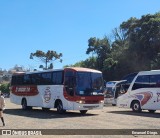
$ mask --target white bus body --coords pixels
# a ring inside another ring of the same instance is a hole
[[[154,70],[150,71],[142,71],[137,74],[133,80],[127,92],[123,95],[117,98],[117,106],[120,107],[128,108],[132,108],[133,111],[137,112],[141,112],[141,110],[147,110],[150,112],[155,112],[155,111],[160,109],[160,70]]]
[[[102,109],[103,107],[104,97],[102,93],[103,93],[103,82],[102,73],[99,71],[91,69],[83,68],[77,68],[73,67],[75,68],[67,68],[60,70],[48,71],[34,72],[22,73],[16,74],[12,76],[11,86],[10,101],[15,104],[22,105],[22,108],[25,109],[33,107],[41,107],[46,110],[52,108],[57,108],[58,113],[61,113],[67,110],[78,110],[82,113],[86,113],[88,111],[86,110],[98,109]],[[94,87],[90,85],[94,83]]]

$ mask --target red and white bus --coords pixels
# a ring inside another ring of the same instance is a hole
[[[11,86],[10,101],[15,104],[22,105],[22,109],[26,109],[34,107],[42,107],[43,110],[47,110],[51,108],[56,108],[59,113],[63,113],[67,110],[78,110],[82,113],[84,114],[88,111],[86,110],[98,109],[102,109],[104,104],[103,87],[104,83],[103,82],[102,72],[92,69],[76,67],[72,67],[68,68],[54,70],[50,70],[31,72],[22,72],[14,74],[13,74],[11,82]]]

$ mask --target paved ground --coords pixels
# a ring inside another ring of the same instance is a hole
[[[153,114],[146,111],[142,113],[135,113],[130,110],[132,109],[127,109],[119,108],[115,106],[107,105],[101,110],[92,110],[88,111],[86,115],[82,115],[77,111],[68,111],[64,114],[60,115],[53,109],[49,111],[42,111],[41,108],[34,108],[31,110],[27,110],[25,111],[21,109],[21,106],[10,103],[10,99],[6,99],[6,109],[4,113],[4,117],[6,124],[5,128],[4,126],[3,128],[0,121],[0,129],[55,129],[53,130],[58,129],[64,129],[62,130],[65,134],[65,129],[80,129],[82,132],[82,129],[114,129],[113,132],[116,129],[120,129],[124,130],[124,134],[126,129],[160,129],[160,111],[157,111]],[[55,138],[56,137],[67,137],[65,138],[74,137],[115,137],[119,138],[120,137],[127,137],[125,138],[132,137],[157,137],[159,136],[145,135],[131,135],[127,136],[121,135],[91,135],[93,136],[87,135],[88,136],[80,135],[79,136],[73,135],[54,135]],[[41,137],[53,137],[54,136],[45,135]],[[40,136],[33,136],[38,138]],[[7,136],[10,137],[12,136]],[[24,135],[23,138],[25,137]]]

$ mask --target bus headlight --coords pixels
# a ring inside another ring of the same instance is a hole
[[[75,101],[80,104],[84,104],[86,102],[81,100],[79,101]]]
[[[102,101],[99,101],[99,103],[104,103],[104,100],[100,100]]]

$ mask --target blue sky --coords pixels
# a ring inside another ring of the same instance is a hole
[[[160,0],[0,0],[0,68],[8,70],[16,65],[31,69],[38,68],[41,62],[37,60],[33,60],[29,59],[30,53],[34,53],[37,50],[41,50],[45,52],[49,50],[53,50],[63,54],[63,62],[56,61],[53,63],[55,68],[61,68],[65,65],[70,65],[85,59],[90,56],[85,54],[88,47],[88,39],[91,37],[103,38],[105,35],[109,36],[112,30],[120,25],[123,21],[127,21],[130,17],[134,17],[141,18],[142,15],[149,14],[154,14],[160,11]]]

